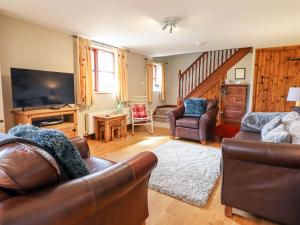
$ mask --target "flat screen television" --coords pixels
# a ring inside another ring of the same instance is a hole
[[[37,107],[48,106],[53,106],[69,104],[75,104],[74,89],[74,75],[71,73],[66,73],[45,71],[24,69],[15,68],[11,68],[11,82],[12,86],[13,108]]]

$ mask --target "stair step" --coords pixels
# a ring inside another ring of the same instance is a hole
[[[166,118],[167,120],[168,116],[166,115],[154,115],[153,118]]]
[[[157,108],[156,113],[157,115],[161,115],[166,114],[171,111],[177,108],[175,107],[168,107],[164,108]]]

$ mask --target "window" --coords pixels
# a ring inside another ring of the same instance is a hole
[[[162,74],[162,68],[161,64],[155,63],[154,62],[153,69],[153,92],[160,92],[161,90]]]
[[[94,90],[95,92],[108,93],[113,93],[115,90],[115,53],[111,51],[99,49],[97,48],[93,48],[91,53],[92,69],[93,76],[94,82]]]

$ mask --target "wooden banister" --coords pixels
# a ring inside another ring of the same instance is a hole
[[[215,78],[222,75],[215,75],[213,74],[218,74],[225,73],[226,68],[231,68],[234,64],[231,62],[237,62],[234,58],[238,58],[246,52],[251,50],[251,48],[244,48],[240,49],[229,49],[204,52],[188,67],[187,67],[182,73],[180,69],[178,76],[178,98],[182,99],[193,96],[196,92],[198,95],[198,90],[201,85],[206,88],[200,88],[200,90],[210,88],[213,86],[207,86],[207,84],[216,83]],[[202,85],[205,81],[206,85]],[[213,75],[215,76],[211,77]]]
[[[228,70],[231,68],[239,61],[250,52],[252,48],[242,48],[237,51],[231,55],[232,53],[230,52],[231,57],[224,63],[220,66],[204,81],[198,87],[193,90],[187,95],[183,98],[197,97],[201,96],[205,93],[218,82],[219,82],[221,78],[225,76]]]

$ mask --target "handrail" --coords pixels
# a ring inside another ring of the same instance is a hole
[[[182,73],[179,69],[178,80],[178,98],[184,98],[187,96],[204,81],[220,67],[225,63],[239,51],[239,49],[226,49],[222,50],[219,50],[204,52],[189,66]]]

